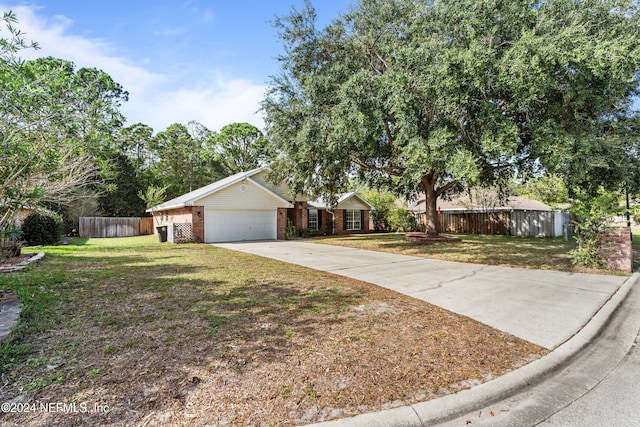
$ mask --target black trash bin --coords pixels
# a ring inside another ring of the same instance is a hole
[[[168,228],[167,226],[158,226],[160,227],[155,227],[157,228],[158,236],[160,242],[167,242]]]

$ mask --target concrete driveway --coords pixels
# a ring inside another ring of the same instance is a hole
[[[299,241],[263,241],[216,244],[216,246],[263,256],[372,283],[428,302],[446,309],[466,316],[546,348],[553,349],[570,338],[583,327],[629,277],[581,274],[534,270],[452,262]]]

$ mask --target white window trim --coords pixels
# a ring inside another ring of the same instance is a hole
[[[345,209],[346,221],[346,231],[354,231],[362,229],[361,218],[361,211],[353,209]],[[351,219],[349,218],[351,215]]]
[[[309,209],[308,214],[308,224],[309,228],[312,228],[318,230],[319,228],[319,221],[318,210],[316,209]],[[313,219],[311,218],[316,217]]]

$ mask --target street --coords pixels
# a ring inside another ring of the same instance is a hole
[[[514,427],[551,426],[574,427],[591,426],[640,426],[640,352],[637,344],[640,339],[640,288],[634,287],[595,341],[588,345],[585,350],[558,372],[552,373],[541,382],[524,389],[520,393],[438,425],[450,427],[457,426],[503,426]]]
[[[620,364],[593,389],[577,400],[539,425],[544,426],[623,426],[640,425],[640,352],[637,346],[639,335],[630,351]]]

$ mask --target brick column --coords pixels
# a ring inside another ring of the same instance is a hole
[[[277,240],[286,240],[286,233],[287,217],[288,219],[287,212],[287,208],[277,208]]]
[[[610,269],[628,272],[632,272],[633,268],[633,257],[631,235],[631,231],[630,227],[612,227],[607,230],[606,234],[601,237],[601,252],[604,259],[606,267]]]
[[[300,211],[301,209],[301,222],[299,223],[298,230],[299,231],[303,229],[308,227],[308,204],[305,200],[304,202],[300,202],[301,204]]]
[[[365,232],[369,232],[370,230],[370,212],[366,210],[364,212],[364,222],[362,225],[362,231]]]
[[[194,206],[191,208],[192,216],[192,235],[194,243],[204,243],[205,230],[204,229],[204,223],[205,211],[204,206]]]
[[[334,211],[335,225],[334,223],[335,229],[335,234],[345,234],[344,225],[344,212],[346,212],[342,209],[336,209]]]

